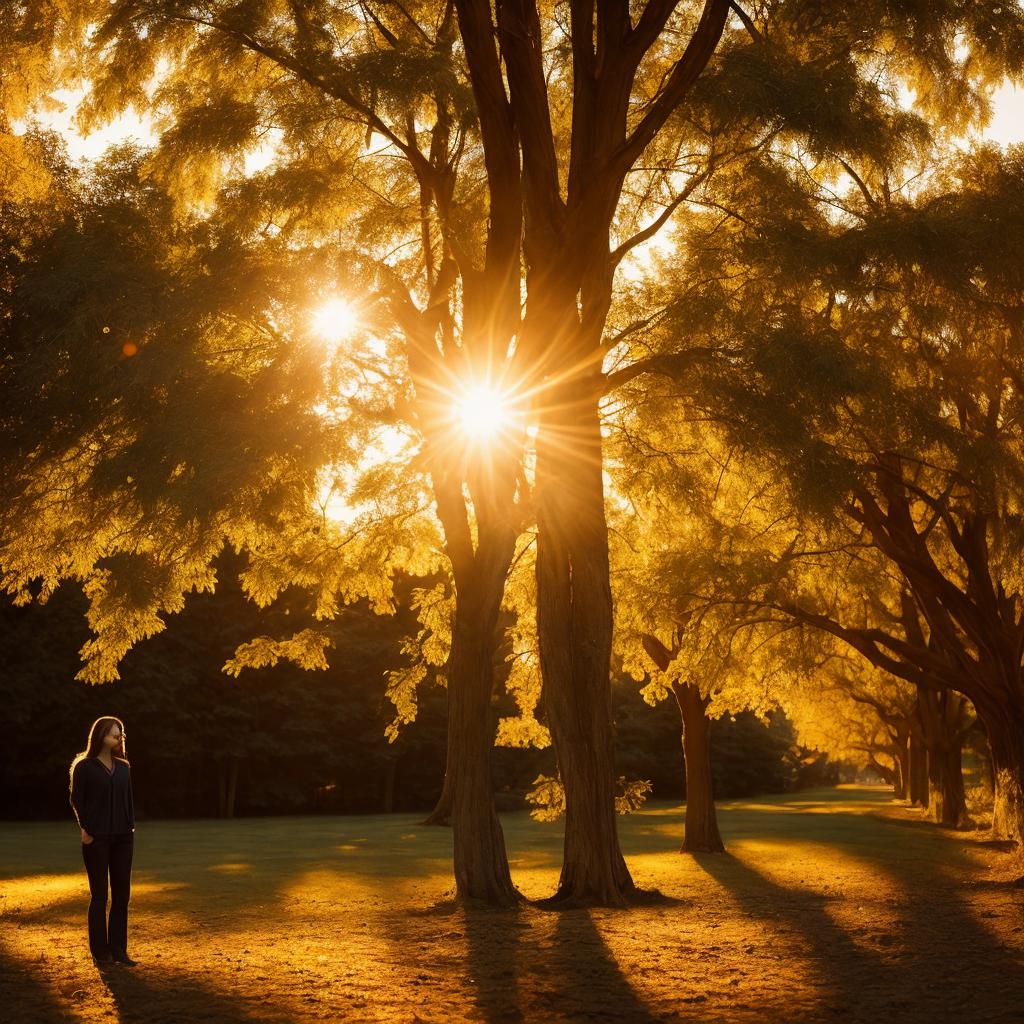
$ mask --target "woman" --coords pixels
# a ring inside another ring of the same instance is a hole
[[[129,762],[125,758],[124,729],[120,719],[108,716],[96,719],[90,730],[87,748],[76,756],[70,767],[70,803],[80,826],[83,858],[88,874],[91,897],[88,913],[89,947],[97,965],[115,962],[131,966],[136,963],[127,953],[127,921],[135,820]],[[110,885],[109,933],[106,918],[108,873]]]

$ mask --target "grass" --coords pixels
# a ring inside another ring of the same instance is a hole
[[[408,815],[140,822],[137,831],[128,945],[139,966],[98,971],[88,954],[85,932],[87,885],[75,823],[5,824],[0,835],[0,1015],[5,1021],[242,1022],[371,1021],[537,1021],[848,1022],[889,1020],[1016,1022],[1024,1021],[1024,890],[998,881],[1009,855],[977,833],[951,833],[924,822],[881,790],[845,788],[720,804],[720,823],[728,855],[680,855],[681,807],[656,803],[621,821],[622,844],[637,884],[662,890],[666,901],[627,910],[465,910],[450,903],[450,832],[420,826]],[[561,829],[513,813],[502,818],[515,879],[526,896],[537,899],[554,891],[560,862]]]

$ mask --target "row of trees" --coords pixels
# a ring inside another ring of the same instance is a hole
[[[767,2],[490,4],[483,0],[343,7],[324,0],[255,3],[79,0],[58,10],[9,15],[3,45],[30,57],[27,91],[90,71],[84,117],[96,124],[132,103],[157,117],[161,142],[142,164],[114,156],[107,182],[136,200],[112,219],[73,181],[53,178],[44,207],[67,215],[58,231],[14,218],[10,249],[92,224],[27,283],[11,278],[5,333],[4,587],[21,600],[50,595],[63,579],[80,579],[91,603],[83,679],[110,680],[131,644],[160,630],[190,590],[214,587],[213,560],[226,541],[249,556],[242,584],[263,605],[293,584],[310,590],[319,619],[360,597],[390,612],[396,571],[445,578],[408,650],[419,662],[390,680],[399,719],[411,717],[423,665],[443,665],[450,703],[446,782],[436,816],[452,822],[458,892],[498,903],[517,899],[492,798],[493,693],[509,614],[520,718],[504,731],[555,745],[567,817],[559,899],[622,902],[634,891],[616,836],[609,669],[614,635],[626,663],[680,700],[693,772],[702,771],[706,717],[732,707],[807,707],[811,672],[827,672],[850,651],[925,692],[969,698],[988,732],[997,787],[997,827],[1018,840],[1024,828],[1024,776],[1016,483],[1019,159],[984,151],[957,159],[950,140],[985,117],[985,90],[1022,67],[1024,22],[1016,5]],[[342,281],[361,300],[362,333],[326,355],[308,332],[308,310]],[[285,657],[320,668],[326,636],[311,628],[242,645],[229,667],[237,671]],[[509,403],[513,424],[487,446],[453,429],[453,405],[479,388]],[[645,273],[635,253],[672,222],[673,246]],[[276,157],[264,171],[245,174],[245,153],[272,142]]]

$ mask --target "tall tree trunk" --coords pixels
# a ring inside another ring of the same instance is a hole
[[[575,395],[565,386],[547,400],[537,439],[536,490],[538,521],[537,564],[537,620],[544,698],[566,798],[566,816],[563,865],[556,900],[621,905],[636,890],[619,846],[614,798],[614,767],[611,716],[610,663],[612,612],[601,458],[601,439],[596,395],[577,384]]]
[[[896,780],[894,784],[894,795],[899,799],[904,800],[909,798],[910,778],[909,732],[899,736],[894,747],[894,758],[896,770]]]
[[[455,597],[451,647],[446,668],[448,683],[448,740],[445,783],[441,799],[431,818],[441,817],[446,809],[452,826],[455,877],[458,896],[506,906],[520,899],[511,879],[502,830],[493,805],[491,765],[494,731],[491,703],[497,642],[497,626],[508,572],[515,549],[516,533],[509,506],[512,497],[507,469],[492,464],[467,478],[475,515],[477,541],[474,549],[465,501],[462,475],[447,474],[442,461],[432,470],[435,497],[453,570]]]
[[[456,886],[459,896],[501,905],[514,903],[519,898],[512,883],[501,825],[494,808],[491,771],[492,731],[490,727],[493,669],[488,653],[490,649],[479,608],[467,607],[468,602],[462,602],[457,612],[449,666],[450,707],[449,741],[453,766],[451,816]]]
[[[910,794],[910,779],[909,775],[910,763],[910,752],[906,745],[902,747],[896,757],[896,780],[893,784],[893,794],[897,800],[906,800]]]
[[[927,752],[928,794],[928,811],[930,819],[946,827],[957,828],[967,824],[966,800],[963,783],[961,758],[963,718],[963,699],[952,691],[929,691],[922,689],[919,693],[918,701]]]
[[[672,686],[681,714],[683,725],[683,740],[686,781],[686,803],[684,837],[681,852],[724,852],[724,844],[719,833],[713,796],[710,761],[710,741],[711,721],[706,713],[708,698],[702,697],[696,685],[673,682]]]
[[[993,832],[1000,837],[1014,840],[1024,848],[1024,708],[989,707],[975,700],[975,706],[988,734],[994,780]]]
[[[942,743],[934,742],[929,745],[927,753],[928,803],[927,807],[929,819],[939,824],[950,825],[949,818],[955,811],[946,805],[947,787],[947,769],[949,762],[948,754]]]
[[[425,826],[438,826],[447,827],[451,825],[451,818],[454,787],[458,764],[458,758],[453,751],[451,732],[449,727],[446,742],[446,766],[442,790],[431,813],[420,823]],[[497,730],[497,721],[492,715],[490,721],[490,741],[493,746]],[[498,639],[495,634],[494,643],[487,653],[493,666],[497,651]],[[451,693],[449,685],[448,721],[451,722]]]
[[[892,782],[893,790],[893,796],[898,800],[906,800],[909,782],[907,778],[908,756],[906,749],[901,750],[897,747],[893,756],[894,765]]]
[[[963,778],[962,759],[962,736],[958,733],[950,737],[946,750],[947,762],[944,781],[945,789],[943,797],[944,811],[944,819],[942,823],[954,828],[964,828],[971,824],[967,809],[966,796]]]
[[[909,798],[912,805],[927,809],[928,805],[928,777],[927,750],[924,740],[922,728],[916,720],[911,729],[908,746],[909,776]]]

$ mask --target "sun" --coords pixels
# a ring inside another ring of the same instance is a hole
[[[326,341],[337,344],[353,334],[359,324],[359,318],[356,310],[350,302],[342,298],[335,298],[324,303],[313,314],[312,320],[314,331]]]
[[[459,398],[456,404],[456,409],[459,422],[464,432],[475,438],[486,439],[493,437],[511,421],[507,397],[495,389],[487,386],[479,386],[472,389]]]

